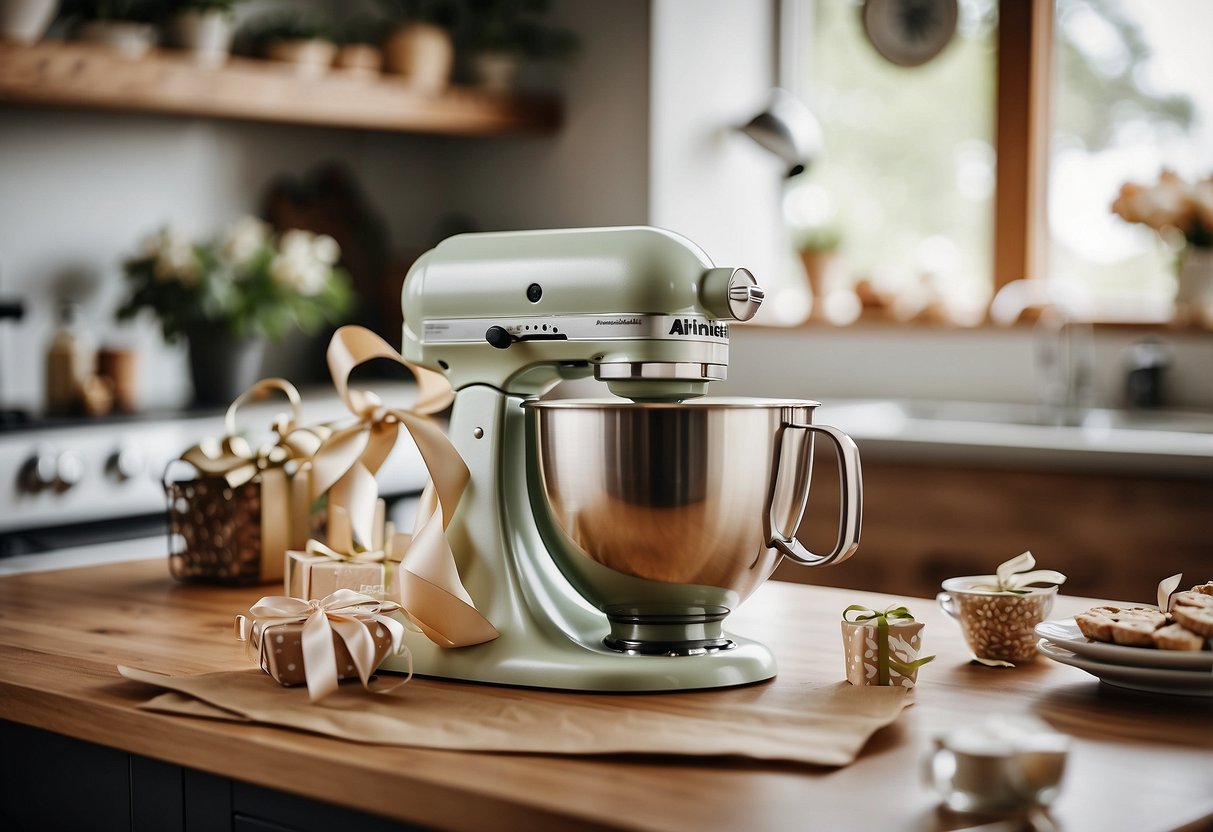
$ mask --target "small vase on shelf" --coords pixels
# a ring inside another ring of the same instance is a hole
[[[1191,246],[1183,253],[1178,274],[1178,283],[1175,304],[1176,320],[1182,324],[1209,328],[1213,328],[1213,248]]]

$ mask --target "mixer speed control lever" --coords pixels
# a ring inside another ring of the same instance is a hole
[[[510,332],[503,327],[495,325],[486,330],[485,339],[491,346],[500,349],[507,349],[515,343],[521,341],[560,340],[567,340],[567,336],[554,330],[529,332],[520,336]],[[547,330],[546,324],[542,329]]]

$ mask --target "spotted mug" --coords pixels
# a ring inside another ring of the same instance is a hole
[[[937,601],[944,612],[958,621],[971,650],[980,659],[1014,662],[1028,662],[1036,657],[1034,627],[1049,614],[1058,590],[1056,586],[1026,588],[1012,592],[981,588],[997,585],[997,577],[990,575],[951,578],[943,582]]]

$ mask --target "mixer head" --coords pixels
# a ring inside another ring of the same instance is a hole
[[[460,235],[447,239],[418,259],[407,276],[402,300],[404,314],[403,353],[409,360],[445,374],[457,390],[472,384],[487,384],[512,394],[539,395],[561,380],[593,375],[617,395],[637,401],[679,401],[705,394],[707,382],[726,378],[730,321],[752,319],[762,302],[763,292],[747,269],[716,268],[701,249],[677,234],[648,226]]]

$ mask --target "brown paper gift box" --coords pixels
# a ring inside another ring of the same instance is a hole
[[[396,565],[391,561],[375,562],[356,562],[335,560],[322,555],[313,555],[305,551],[288,551],[286,557],[285,595],[308,600],[319,600],[340,589],[348,589],[383,600],[397,600],[393,591],[392,568]]]
[[[260,652],[262,669],[283,686],[296,686],[306,684],[301,638],[304,622],[272,625],[264,628],[254,624],[252,648]],[[335,630],[332,634],[338,679],[356,678],[358,674],[344,641]],[[387,628],[376,622],[365,623],[375,644],[374,666],[378,667],[388,655],[392,645],[391,635]],[[261,644],[261,639],[265,640],[264,650]]]
[[[853,685],[880,685],[878,661],[879,631],[875,620],[854,622],[843,621],[841,625],[845,656],[846,678]],[[921,648],[923,623],[915,621],[889,620],[888,627],[889,656],[905,664],[910,664],[918,659]],[[917,668],[913,669],[909,676],[904,676],[891,666],[888,671],[889,685],[911,688],[916,684]]]

